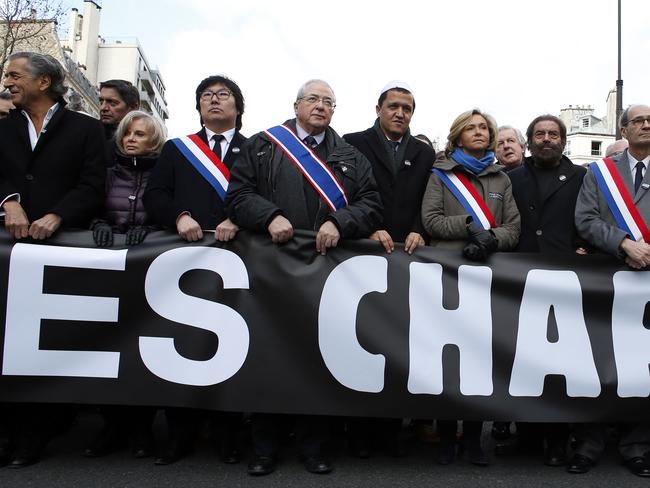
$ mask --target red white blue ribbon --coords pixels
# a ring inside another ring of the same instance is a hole
[[[474,221],[480,223],[485,230],[496,227],[495,219],[483,198],[460,170],[448,171],[443,171],[433,167],[432,172],[438,176],[443,183],[452,193],[467,212],[468,214],[472,216]]]
[[[348,204],[347,198],[343,189],[327,165],[316,156],[313,151],[309,148],[286,126],[280,125],[271,128],[263,132],[273,141],[274,141],[287,156],[298,168],[330,208],[334,211],[344,207]]]
[[[636,241],[642,240],[647,243],[650,243],[650,232],[644,220],[640,214],[630,194],[627,189],[615,164],[610,158],[605,158],[601,161],[595,161],[590,164],[590,168],[595,177],[599,187],[604,196],[618,226]]]
[[[228,169],[225,165],[203,140],[195,134],[182,137],[173,139],[172,141],[183,155],[215,190],[223,202],[225,198],[230,178],[230,173]]]

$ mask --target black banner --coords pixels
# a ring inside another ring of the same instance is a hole
[[[422,248],[410,257],[399,247],[389,256],[373,240],[344,241],[324,257],[316,253],[312,233],[300,233],[286,245],[275,246],[268,237],[241,233],[225,247],[208,236],[199,244],[185,244],[176,234],[151,234],[141,246],[121,249],[118,235],[114,249],[96,249],[89,231],[61,233],[47,243],[15,242],[4,232],[0,233],[0,280],[7,290],[0,298],[0,313],[4,315],[1,353],[0,401],[159,405],[228,410],[365,416],[563,421],[647,420],[650,416],[650,318],[646,312],[650,294],[650,273],[629,270],[620,262],[605,256],[549,256],[509,253],[493,255],[485,265],[464,261],[459,253]]]

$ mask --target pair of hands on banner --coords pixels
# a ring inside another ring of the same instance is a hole
[[[626,256],[625,261],[627,265],[635,269],[642,269],[650,265],[650,245],[642,241],[634,241],[626,237],[620,244],[620,248],[625,252]]]
[[[498,245],[497,240],[491,230],[487,230],[472,220],[467,225],[468,240],[463,249],[463,255],[468,259],[474,261],[485,261],[490,254],[497,250]]]
[[[178,234],[185,240],[189,242],[194,242],[203,239],[203,232],[200,225],[188,214],[183,214],[178,218],[176,226]],[[240,228],[229,219],[226,219],[216,226],[214,235],[215,239],[222,242],[226,242],[232,240],[235,236],[239,229]]]
[[[113,247],[114,235],[113,228],[109,223],[102,221],[97,221],[92,227],[93,239],[97,247]],[[125,236],[125,244],[128,246],[138,245],[142,243],[150,229],[145,226],[134,226],[127,229]]]
[[[369,239],[379,241],[382,245],[388,254],[394,251],[394,243],[389,233],[385,230],[378,230],[369,236]],[[408,234],[404,244],[404,251],[411,255],[417,247],[426,244],[420,233],[412,232]]]
[[[322,255],[326,255],[327,249],[331,247],[336,247],[340,238],[340,233],[332,221],[326,221],[321,226],[316,237],[316,251]],[[293,228],[291,222],[281,215],[277,215],[268,226],[268,231],[274,243],[282,243],[290,240],[293,236]]]
[[[16,239],[20,239],[30,237],[37,240],[41,240],[49,238],[60,227],[62,220],[59,215],[52,213],[48,213],[41,218],[30,223],[24,210],[19,202],[13,200],[7,202],[2,206],[5,213],[5,229]]]

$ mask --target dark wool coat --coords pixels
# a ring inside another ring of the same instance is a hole
[[[167,141],[163,147],[160,157],[150,177],[144,196],[144,205],[152,221],[163,226],[175,229],[178,216],[185,211],[189,212],[202,228],[208,230],[213,229],[226,218],[224,204],[214,189],[182,154],[172,141]],[[222,162],[230,169],[240,150],[246,138],[236,131],[226,154]],[[207,144],[205,129],[202,129],[196,134]]]
[[[20,194],[20,203],[31,223],[49,213],[58,214],[62,219],[62,227],[87,227],[91,219],[99,215],[104,201],[104,187],[106,168],[106,153],[103,127],[99,121],[87,115],[70,111],[60,106],[42,132],[33,152],[30,143],[27,118],[17,109],[12,110],[7,118],[0,121],[0,202],[13,193]]]
[[[417,232],[427,241],[428,236],[422,224],[420,213],[422,200],[433,164],[435,160],[435,153],[429,145],[413,137],[407,139],[404,159],[400,163],[398,171],[393,170],[394,163],[374,127],[364,131],[345,135],[344,139],[355,147],[370,161],[373,173],[384,209],[383,214],[383,229],[387,231],[395,242],[404,242],[408,234],[412,232]]]

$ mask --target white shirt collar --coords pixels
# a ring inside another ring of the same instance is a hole
[[[27,118],[28,124],[28,129],[31,146],[33,151],[41,135],[46,132],[47,125],[60,106],[59,102],[57,102],[49,108],[44,118],[43,123],[41,130],[37,135],[36,129],[29,114],[25,110],[21,110],[21,113]]]
[[[649,164],[650,164],[650,155],[646,156],[643,160],[639,161],[638,161],[630,154],[628,149],[624,150],[626,151],[628,161],[632,174],[634,174],[636,166],[638,162],[642,162],[644,165],[645,169],[647,169]]]
[[[300,139],[300,140],[304,140],[307,136],[311,135],[315,139],[318,144],[322,143],[325,137],[325,131],[322,132],[318,134],[310,134],[306,131],[296,122],[296,124],[297,134]]]
[[[220,141],[222,160],[227,153],[232,140],[236,131],[236,128],[233,128],[219,134],[225,138]],[[214,150],[215,141],[212,140],[212,137],[217,134],[208,128],[204,126],[209,147]]]
[[[225,139],[228,145],[231,143],[232,139],[233,138],[237,128],[233,128],[219,134],[223,136],[224,136]],[[213,136],[218,134],[209,129],[208,127],[204,126],[205,131],[208,142],[211,141],[211,140]]]

